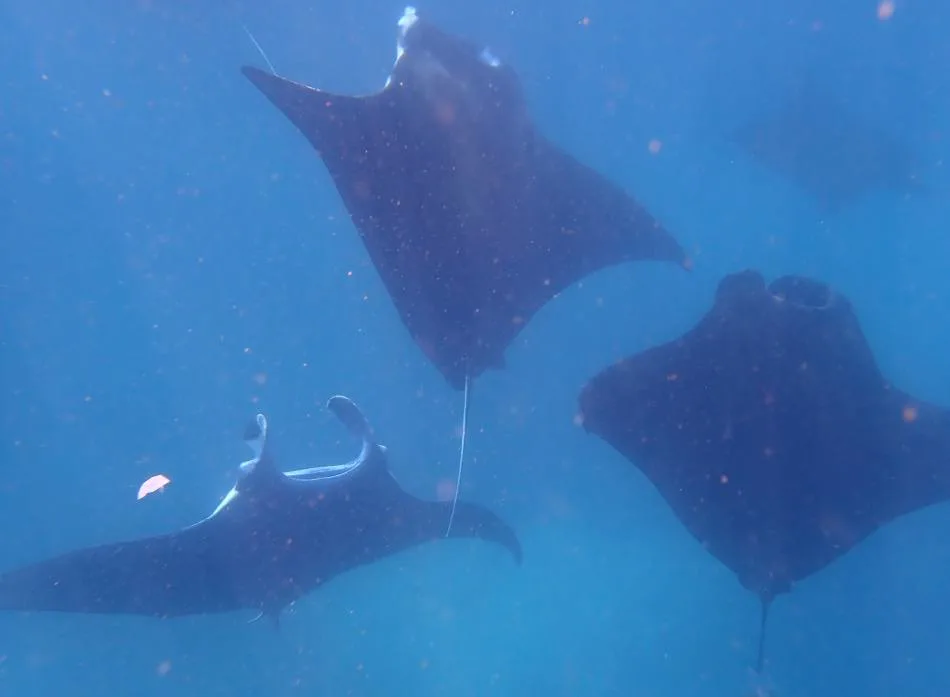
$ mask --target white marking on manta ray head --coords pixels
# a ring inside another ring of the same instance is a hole
[[[404,39],[411,27],[416,24],[419,18],[414,7],[407,5],[402,16],[396,23],[400,30],[397,39],[396,58],[394,64],[394,69],[405,53]],[[387,79],[384,88],[390,85],[392,79],[391,74]]]
[[[245,438],[245,441],[255,455],[252,459],[242,462],[239,466],[239,470],[242,476],[246,477],[253,472],[261,458],[266,441],[267,435],[267,421],[265,416],[259,413],[256,417],[257,432],[248,434]]]
[[[239,463],[239,482],[253,473],[262,456],[266,442],[268,427],[266,416],[259,413],[256,417],[255,422],[257,430],[250,429],[244,438],[245,442],[251,449],[254,455],[252,459]],[[235,485],[229,490],[210,515],[203,520],[208,520],[216,516],[239,496],[238,485]]]
[[[284,472],[284,476],[291,480],[298,482],[307,482],[312,484],[321,483],[328,483],[332,481],[349,475],[364,465],[370,458],[373,449],[377,450],[381,455],[386,456],[387,448],[382,445],[364,442],[364,446],[356,459],[343,464],[318,466]]]
[[[398,21],[397,25],[401,29],[400,38],[404,37],[408,31],[419,19],[416,9],[412,6],[407,6],[404,10],[402,17]]]
[[[370,461],[374,452],[384,457],[387,451],[386,447],[378,444],[372,439],[372,431],[359,409],[347,398],[339,396],[330,399],[329,404],[334,404],[333,410],[349,429],[361,438],[363,442],[359,455],[352,461],[342,464],[311,467],[281,473],[285,482],[296,486],[317,487],[329,485],[335,481],[349,475]],[[240,493],[239,489],[241,481],[254,472],[264,452],[268,430],[267,418],[262,414],[258,414],[254,425],[249,428],[244,440],[254,453],[255,457],[239,465],[240,474],[238,483],[230,489],[211,514],[191,527],[211,519],[220,513],[239,497]]]
[[[348,476],[371,460],[375,454],[385,458],[386,448],[376,442],[372,434],[372,429],[357,405],[344,395],[335,395],[328,400],[327,406],[351,433],[361,439],[362,445],[360,452],[355,459],[345,464],[321,466],[287,472],[283,475],[290,481],[315,485],[326,484],[336,479]]]
[[[489,48],[485,47],[479,55],[480,60],[491,67],[498,68],[502,65],[501,61],[491,52]]]
[[[211,514],[207,516],[206,520],[214,517],[215,516],[226,507],[238,496],[238,492],[236,488],[232,488],[225,496]]]
[[[221,512],[239,496],[238,488],[240,481],[253,474],[262,456],[267,439],[268,425],[266,417],[259,413],[255,419],[256,430],[250,426],[244,438],[245,443],[250,447],[254,455],[252,459],[242,462],[238,465],[239,475],[239,483],[232,487],[208,516],[194,525],[197,525],[213,518]]]
[[[395,72],[396,68],[406,53],[406,38],[411,29],[418,23],[419,17],[414,7],[407,5],[402,16],[398,21],[399,32],[397,37],[396,58],[391,73]],[[491,52],[490,48],[484,47],[477,58],[486,65],[492,68],[501,68],[502,62]],[[424,69],[429,72],[437,72],[448,75],[448,71],[437,60],[431,60]],[[384,90],[392,84],[392,73],[385,81]]]

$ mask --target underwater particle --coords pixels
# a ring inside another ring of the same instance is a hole
[[[156,673],[161,677],[166,676],[171,670],[172,666],[170,660],[165,660],[160,662],[156,668]]]
[[[904,422],[909,423],[913,422],[917,419],[918,415],[918,408],[912,405],[908,405],[903,408],[902,413],[902,417]]]
[[[650,153],[654,155],[659,154],[662,148],[662,142],[657,139],[651,139],[648,144],[647,148]]]
[[[455,482],[448,479],[444,479],[439,481],[436,487],[436,496],[438,501],[450,501],[454,498],[456,489]]]
[[[162,474],[158,474],[149,478],[140,485],[137,495],[137,499],[140,500],[146,496],[161,490],[172,481],[166,476]]]
[[[895,3],[891,0],[881,0],[878,5],[877,10],[877,16],[879,20],[884,21],[890,19],[893,15],[895,8]]]

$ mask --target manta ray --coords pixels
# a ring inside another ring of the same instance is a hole
[[[729,140],[757,164],[778,174],[810,196],[822,212],[832,215],[873,195],[888,192],[902,196],[927,195],[931,192],[923,180],[925,172],[919,157],[900,137],[874,124],[848,107],[845,101],[813,80],[807,80],[792,90],[777,109],[759,114],[749,119],[729,134]]]
[[[363,444],[358,457],[349,463],[282,472],[277,466],[265,416],[259,413],[245,435],[255,457],[239,465],[238,481],[208,518],[174,533],[85,548],[0,574],[0,610],[119,614],[165,617],[250,610],[275,621],[285,607],[345,572],[442,536],[450,510],[449,503],[423,501],[403,491],[389,471],[386,448],[376,442],[369,424],[357,406],[345,396],[333,396],[327,406]],[[452,537],[477,537],[503,546],[520,565],[522,550],[515,532],[493,513],[479,505],[458,501]]]
[[[424,353],[452,386],[459,389],[486,369],[503,367],[505,349],[543,305],[581,277],[608,266],[634,260],[656,260],[687,264],[685,253],[672,236],[628,193],[545,138],[532,121],[516,72],[486,48],[443,31],[409,7],[398,22],[397,59],[383,90],[361,97],[330,93],[249,66],[242,73],[279,109],[319,153],[406,328]]]
[[[624,359],[593,377],[579,395],[583,427],[605,440],[645,474],[691,534],[763,601],[757,666],[762,667],[766,616],[773,599],[827,566],[893,519],[950,498],[950,411],[902,391],[882,375],[849,299],[823,282],[799,276],[783,276],[767,285],[759,272],[747,271],[726,276],[719,285],[713,306],[694,328],[678,339]]]

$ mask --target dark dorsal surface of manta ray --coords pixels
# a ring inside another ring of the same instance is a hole
[[[169,617],[250,609],[276,620],[283,608],[341,573],[443,536],[450,504],[420,500],[404,491],[389,472],[385,448],[374,440],[370,426],[353,401],[338,395],[327,403],[348,429],[362,440],[362,451],[352,463],[282,472],[277,468],[263,415],[248,429],[247,440],[256,455],[241,465],[238,482],[210,516],[191,526],[171,534],[82,549],[0,575],[0,610],[122,614]],[[452,537],[477,537],[502,545],[520,564],[521,546],[513,530],[485,507],[458,501]]]
[[[757,163],[787,179],[811,197],[823,212],[833,214],[852,204],[873,194],[888,191],[901,195],[924,193],[921,166],[914,152],[894,135],[855,113],[839,98],[812,81],[806,81],[792,90],[780,107],[749,120],[730,134],[730,140]]]
[[[399,23],[396,63],[383,90],[362,97],[333,94],[246,66],[242,72],[293,123],[319,153],[402,320],[415,342],[450,384],[458,390],[488,368],[504,367],[504,350],[539,309],[560,292],[593,271],[631,260],[662,260],[687,264],[684,252],[670,234],[629,194],[546,139],[532,123],[516,73],[481,47],[441,31],[408,8]]]
[[[950,412],[896,389],[881,373],[848,299],[819,281],[787,275],[767,285],[759,272],[747,271],[725,277],[719,284],[713,307],[694,328],[678,339],[627,358],[596,375],[580,393],[580,416],[586,429],[605,440],[645,474],[691,534],[763,601],[762,631],[771,599],[837,559],[894,518],[950,498]]]

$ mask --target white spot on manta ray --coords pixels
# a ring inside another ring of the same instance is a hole
[[[385,453],[387,448],[371,441],[371,431],[362,414],[348,399],[338,396],[330,401],[336,405],[336,413],[348,428],[363,440],[363,446],[359,454],[354,460],[342,464],[318,466],[283,472],[279,474],[287,484],[293,486],[305,486],[310,488],[330,485],[333,481],[347,476],[368,461],[373,450]],[[253,453],[253,458],[239,464],[239,478],[243,480],[250,476],[257,470],[265,451],[268,434],[268,423],[264,414],[258,414],[252,426],[246,434],[244,440]],[[239,485],[235,485],[228,492],[209,516],[195,525],[213,518],[229,506],[240,494],[238,489]],[[269,463],[261,466],[273,465]]]
[[[397,24],[400,29],[399,35],[397,39],[397,44],[396,59],[394,65],[397,64],[405,53],[404,39],[410,29],[418,20],[418,16],[414,7],[407,6]],[[388,87],[392,79],[391,76],[386,79],[385,87]]]
[[[407,6],[397,23],[400,30],[397,40],[396,58],[394,64],[394,69],[405,53],[405,38],[412,27],[418,22],[419,17],[414,6]],[[494,68],[498,68],[502,65],[501,61],[486,47],[480,53],[479,58],[482,62]],[[388,87],[391,83],[392,77],[390,74],[385,83],[384,88]]]
[[[491,67],[496,68],[501,67],[501,61],[491,53],[491,52],[487,47],[482,50],[480,55],[480,59],[485,63]]]

